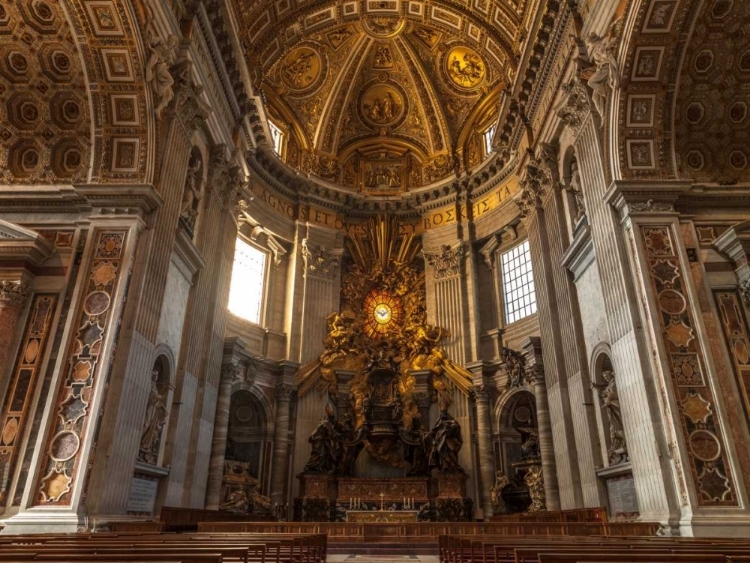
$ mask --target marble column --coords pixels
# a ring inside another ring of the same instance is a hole
[[[480,465],[481,489],[481,498],[485,521],[489,520],[493,513],[492,495],[491,491],[494,481],[495,470],[491,436],[492,432],[490,412],[491,390],[485,385],[474,385],[473,392],[476,404],[478,449]]]
[[[538,431],[547,510],[553,511],[561,509],[552,433],[551,422],[541,349],[541,339],[537,337],[529,337],[521,345],[526,358],[526,379],[534,388]]]
[[[31,292],[29,285],[24,280],[16,281],[12,281],[4,280],[0,282],[0,372],[4,369],[9,356],[13,354],[11,348],[15,342],[16,328],[22,311]]]
[[[291,400],[297,390],[293,385],[281,384],[276,388],[276,412],[271,489],[271,497],[272,506],[276,504],[284,504],[286,498],[285,489],[289,468],[287,463],[289,456],[289,429],[290,407]]]
[[[234,381],[240,376],[240,367],[233,363],[222,366],[220,383],[218,393],[210,462],[205,505],[208,510],[217,510],[221,502],[221,493],[223,478],[226,447],[229,423],[232,388]]]

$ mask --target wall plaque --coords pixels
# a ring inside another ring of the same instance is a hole
[[[639,516],[639,509],[634,481],[632,474],[611,478],[606,481],[610,509],[610,513],[613,518],[633,518]]]
[[[130,513],[153,515],[154,508],[158,489],[158,480],[133,477],[131,483],[130,494],[127,511]]]

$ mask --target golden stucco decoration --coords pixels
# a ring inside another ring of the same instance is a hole
[[[360,113],[367,124],[377,127],[394,126],[401,120],[406,111],[406,105],[404,96],[394,85],[386,84],[376,84],[369,87],[363,94],[360,101]]]
[[[473,50],[465,46],[456,46],[449,51],[445,58],[445,70],[451,82],[456,86],[466,89],[476,88],[482,84],[486,75],[486,65],[481,57]]]
[[[428,370],[432,401],[446,409],[450,402],[455,386],[466,392],[471,384],[471,374],[451,361],[440,345],[450,335],[443,329],[426,323],[425,280],[419,259],[422,243],[413,235],[400,236],[400,226],[397,218],[378,217],[370,220],[361,232],[346,240],[353,263],[342,281],[341,311],[333,313],[327,318],[328,332],[324,341],[325,349],[318,359],[300,368],[297,381],[301,389],[310,389],[313,384],[333,399],[340,393],[337,370],[350,370],[355,372],[349,383],[349,397],[357,429],[365,423],[365,399],[369,392],[367,365],[386,359],[399,372],[398,390],[403,399],[403,426],[409,429],[413,418],[418,412],[415,394],[416,382],[414,371]],[[385,461],[391,453],[368,448],[371,454]]]
[[[281,63],[280,69],[280,73],[282,80],[286,86],[293,90],[304,91],[316,84],[321,76],[322,70],[322,64],[320,55],[310,47],[299,47],[288,54]]]

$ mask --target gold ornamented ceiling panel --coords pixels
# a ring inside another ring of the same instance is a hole
[[[528,0],[444,0],[440,1],[382,0],[332,1],[298,0],[253,1],[233,0],[238,18],[246,60],[254,85],[264,93],[269,116],[285,135],[282,157],[289,165],[326,180],[374,195],[395,195],[414,187],[427,185],[479,164],[483,157],[481,134],[496,118],[499,93],[513,78],[517,41]]]

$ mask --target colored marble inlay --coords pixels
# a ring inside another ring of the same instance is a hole
[[[34,501],[35,505],[53,505],[64,506],[70,504],[73,489],[80,472],[81,445],[88,431],[93,428],[91,403],[95,388],[104,375],[105,363],[101,361],[102,348],[108,335],[108,327],[112,311],[112,301],[122,274],[122,260],[126,237],[126,232],[99,231],[95,236],[93,255],[75,322],[76,330],[68,349],[55,405],[56,414],[49,430]]]
[[[37,382],[57,300],[57,295],[38,294],[33,299],[27,323],[17,356],[11,381],[0,418],[0,503],[5,502],[8,495],[21,445],[23,431],[27,426],[31,400]]]
[[[682,433],[687,447],[690,470],[698,497],[699,504],[703,506],[738,506],[738,500],[729,465],[721,429],[716,419],[714,401],[705,370],[706,362],[697,340],[695,320],[691,311],[682,268],[671,228],[667,226],[645,226],[641,227],[649,264],[649,276],[659,309],[659,318],[664,346],[668,353],[672,386],[679,408]]]
[[[725,338],[732,360],[735,375],[742,400],[743,412],[750,427],[750,339],[749,334],[750,330],[748,321],[744,313],[739,294],[735,289],[730,291],[716,291],[715,293]]]

